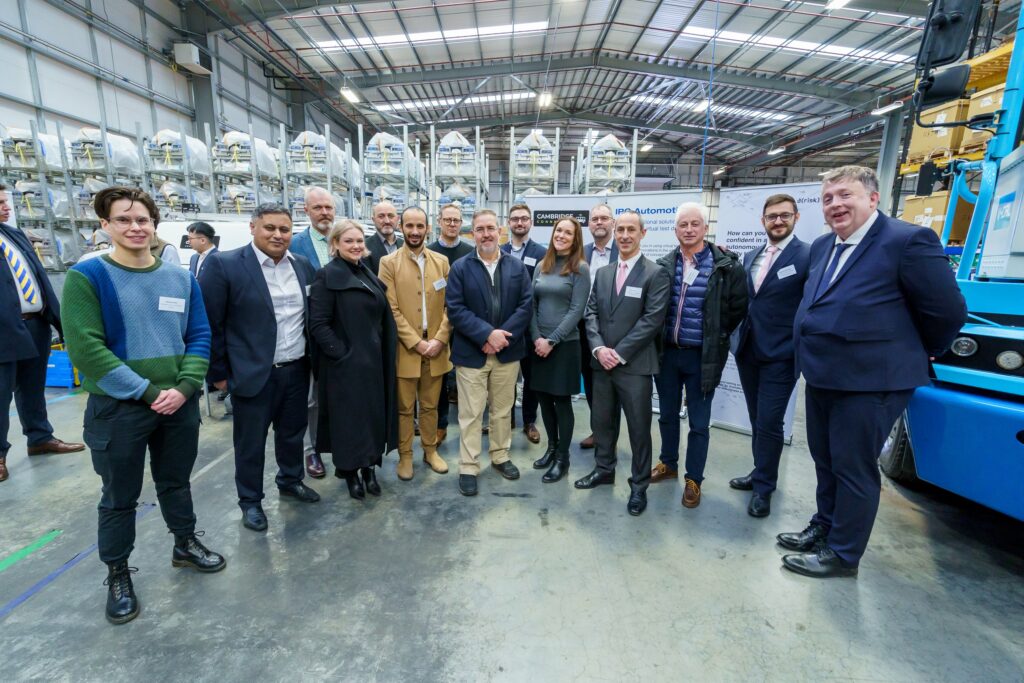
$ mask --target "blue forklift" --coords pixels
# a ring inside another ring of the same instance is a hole
[[[895,424],[878,461],[884,474],[900,483],[922,480],[1015,518],[1024,521],[1024,147],[1020,146],[1024,121],[1024,13],[1020,13],[1013,47],[1003,46],[1002,55],[1010,54],[1002,105],[997,112],[969,121],[944,122],[942,126],[963,126],[993,133],[980,160],[952,160],[947,169],[950,175],[950,201],[941,238],[946,247],[954,224],[957,198],[975,205],[956,272],[957,281],[968,305],[969,319],[948,351],[934,360],[932,384],[917,389],[903,417]],[[976,29],[981,0],[933,0],[917,63],[920,77],[914,98],[919,126],[921,110],[963,97],[971,82],[971,69],[985,68],[984,56],[937,71],[932,69],[959,61]],[[969,186],[968,177],[981,175],[976,194]]]

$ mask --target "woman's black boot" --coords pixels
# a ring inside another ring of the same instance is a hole
[[[557,448],[557,444],[553,442],[549,442],[547,449],[540,459],[534,461],[533,466],[534,469],[548,469],[556,459]]]
[[[355,499],[361,500],[365,498],[365,490],[357,472],[350,472],[345,474],[345,477],[350,496]]]
[[[375,474],[375,468],[371,466],[371,467],[361,469],[361,473],[366,492],[375,496],[380,496],[382,491]]]

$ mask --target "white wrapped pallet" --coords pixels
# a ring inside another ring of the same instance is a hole
[[[112,172],[136,176],[141,174],[141,162],[136,144],[124,136],[108,133],[106,151],[102,147],[103,137],[101,129],[85,127],[79,130],[75,138],[70,141],[72,167],[78,170],[91,170],[102,171],[106,169],[108,158]]]
[[[187,148],[190,173],[203,176],[209,176],[211,172],[209,152],[205,143],[191,136],[186,136],[185,147],[182,146],[181,136],[179,132],[168,129],[164,129],[156,133],[147,144],[147,152],[150,159],[151,170],[181,173],[185,171],[184,152]]]
[[[166,181],[160,186],[158,196],[154,198],[159,207],[173,213],[181,213],[183,205],[188,204],[192,205],[198,209],[197,213],[214,213],[217,209],[211,192],[200,188],[193,187],[190,195],[186,184],[175,181]]]
[[[305,174],[321,174],[326,175],[328,167],[332,176],[340,179],[347,178],[344,151],[332,142],[328,147],[325,136],[312,131],[303,131],[296,136],[289,146],[287,152],[288,168],[290,173]]]
[[[41,183],[31,180],[20,180],[15,183],[13,194],[15,212],[18,220],[41,220],[46,218],[46,207],[50,208],[55,218],[70,218],[68,198],[66,192],[55,192],[52,188],[48,188],[47,193],[44,195]]]
[[[231,173],[252,174],[253,170],[252,162],[255,158],[256,170],[261,177],[272,178],[280,178],[279,167],[273,150],[267,142],[260,138],[252,138],[249,134],[236,131],[229,131],[223,135],[220,142],[214,148],[214,162],[218,171]]]
[[[37,170],[36,152],[31,130],[18,128],[9,128],[2,142],[4,156],[8,167],[14,169]],[[46,170],[55,171],[64,170],[59,145],[59,138],[54,135],[39,132],[38,137],[40,150]],[[65,140],[65,152],[69,155],[70,147]]]

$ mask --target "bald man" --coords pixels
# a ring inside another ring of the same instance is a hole
[[[393,203],[382,201],[373,206],[371,217],[376,230],[376,234],[366,239],[365,244],[368,253],[364,261],[376,275],[379,271],[379,263],[383,257],[396,252],[403,245],[403,238],[395,232],[399,221],[398,213]]]

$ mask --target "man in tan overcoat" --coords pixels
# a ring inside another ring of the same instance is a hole
[[[449,344],[451,329],[447,316],[445,301],[449,264],[447,258],[425,248],[429,230],[426,213],[418,207],[409,207],[403,211],[400,222],[406,241],[397,251],[380,259],[379,277],[387,288],[387,295],[398,329],[397,366],[399,429],[399,462],[396,475],[403,480],[411,480],[413,476],[412,446],[414,434],[414,410],[418,398],[419,402],[419,423],[424,460],[436,473],[447,473],[448,466],[438,453],[437,404],[441,383],[445,375],[452,367],[449,357]]]

